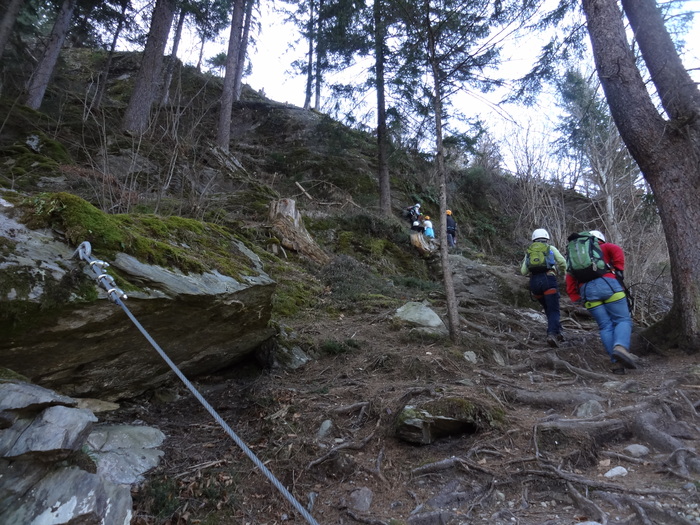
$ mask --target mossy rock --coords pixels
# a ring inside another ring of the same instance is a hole
[[[409,442],[423,444],[429,444],[440,438],[468,433],[473,434],[501,427],[505,422],[505,412],[500,408],[472,400],[458,397],[445,397],[440,399],[427,401],[418,405],[404,407],[397,416],[394,426],[397,437]]]
[[[25,200],[21,207],[23,214],[23,222],[32,228],[51,228],[62,232],[70,243],[76,246],[85,241],[90,242],[94,251],[112,258],[118,251],[131,255],[143,262],[169,268],[176,268],[184,272],[202,273],[213,269],[237,279],[252,274],[250,258],[240,250],[242,240],[221,226],[177,216],[164,217],[153,215],[122,214],[118,215],[109,215],[77,196],[67,193],[44,193]]]
[[[12,370],[7,368],[0,367],[0,382],[25,382],[29,383],[31,381],[27,377]]]

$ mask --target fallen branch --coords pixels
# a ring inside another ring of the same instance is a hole
[[[336,414],[352,412],[359,409],[363,409],[369,406],[369,402],[359,402],[354,404],[350,405],[343,406],[332,409],[331,412]]]
[[[298,181],[295,181],[296,186],[299,187],[304,194],[309,200],[313,200],[312,196],[304,189]]]
[[[358,515],[346,508],[347,515],[354,520],[360,523],[364,523],[370,525],[388,525],[387,522],[368,517]]]
[[[455,468],[467,471],[475,470],[489,475],[496,479],[497,473],[490,470],[478,464],[466,459],[456,457],[452,457],[422,466],[412,470],[411,474],[415,476],[420,476],[439,472]]]
[[[173,476],[173,479],[178,479],[198,470],[209,468],[215,466],[221,465],[226,463],[226,460],[215,460],[196,465],[185,471]]]
[[[359,450],[363,448],[374,436],[374,432],[373,432],[358,443],[356,442],[350,442],[342,444],[332,448],[328,453],[321,457],[311,462],[307,467],[307,470],[335,456],[339,451],[344,449]]]
[[[377,477],[380,480],[385,483],[388,483],[387,479],[384,476],[381,471],[381,467],[384,456],[384,449],[383,446],[379,453],[375,463],[375,468],[373,469],[365,467],[365,470]]]
[[[642,465],[649,465],[653,463],[641,458],[637,458],[614,452],[610,451],[599,451],[600,455],[611,458],[618,459],[632,463]]]

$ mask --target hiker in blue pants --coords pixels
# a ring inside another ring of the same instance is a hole
[[[566,277],[567,294],[575,304],[583,304],[594,318],[598,326],[601,341],[612,362],[615,366],[611,371],[616,374],[624,374],[626,368],[637,368],[638,357],[629,352],[631,335],[633,325],[623,284],[625,264],[624,252],[620,246],[607,242],[603,233],[597,230],[592,230],[587,233],[598,241],[605,267],[599,277],[583,282],[575,277],[570,269]]]
[[[557,276],[557,272],[566,273],[566,260],[557,249],[549,244],[550,237],[546,229],[535,229],[531,236],[532,242],[528,249],[521,265],[521,274],[531,276],[529,285],[531,294],[543,307],[547,320],[547,344],[555,349],[564,338],[561,333],[559,295]]]

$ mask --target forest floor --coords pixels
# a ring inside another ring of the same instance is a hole
[[[394,310],[350,311],[325,318],[317,313],[294,321],[289,328],[308,341],[336,348],[295,370],[282,368],[262,369],[252,362],[195,381],[198,389],[236,433],[319,524],[477,524],[564,525],[586,522],[632,524],[700,524],[699,464],[696,452],[700,436],[700,367],[696,356],[655,352],[640,356],[640,368],[615,376],[591,318],[562,297],[562,321],[566,338],[557,349],[545,345],[545,325],[535,310],[519,309],[485,299],[482,307],[461,308],[464,340],[457,346],[442,338],[428,337],[391,322]],[[166,403],[161,396],[130,401],[105,418],[156,426],[166,434],[163,461],[135,493],[135,524],[226,523],[268,525],[307,522],[183,386],[174,386]],[[400,440],[395,433],[396,416],[404,406],[447,397],[471,400],[503,412],[503,423],[417,445]],[[624,467],[625,476],[606,476],[614,467]],[[649,454],[639,455],[630,445],[646,445]],[[470,351],[478,358],[474,364],[463,355]],[[439,298],[431,305],[442,316]]]

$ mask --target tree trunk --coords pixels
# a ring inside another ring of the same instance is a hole
[[[374,37],[375,41],[375,59],[376,77],[375,86],[377,94],[377,134],[378,156],[379,202],[380,213],[386,216],[391,216],[391,195],[390,178],[388,164],[388,143],[386,119],[385,84],[384,72],[385,60],[385,29],[382,14],[382,0],[374,0],[374,8],[373,8],[375,31]]]
[[[201,66],[203,58],[204,47],[206,42],[205,38],[202,38],[201,40],[196,67],[197,72],[201,72]]]
[[[675,330],[679,343],[696,350],[700,341],[700,258],[696,255],[700,235],[700,94],[681,63],[665,28],[661,14],[653,0],[622,0],[625,12],[636,35],[642,54],[669,120],[659,114],[647,90],[626,37],[622,16],[616,0],[584,0],[583,5],[586,16],[597,69],[612,114],[621,136],[653,191],[667,239],[673,281],[674,303],[664,325]]]
[[[45,50],[28,83],[25,104],[29,107],[36,110],[40,107],[50,79],[53,72],[70,26],[70,22],[77,2],[77,0],[64,0],[56,19]]]
[[[252,12],[254,5],[254,0],[246,0],[245,20],[243,30],[239,52],[238,63],[236,71],[236,76],[234,86],[234,100],[239,102],[242,90],[242,79],[245,68],[248,44],[249,40],[250,28],[252,21]]]
[[[187,13],[184,9],[181,8],[179,15],[173,42],[173,46],[171,54],[166,60],[166,66],[162,88],[161,106],[167,105],[169,101],[170,87],[176,63],[177,63],[177,54],[184,24]]]
[[[149,126],[151,109],[158,92],[158,86],[161,76],[163,57],[175,11],[175,0],[157,0],[154,8],[148,37],[144,51],[144,55],[136,79],[134,89],[124,116],[122,126],[123,130],[139,134],[143,134]]]
[[[439,68],[436,55],[436,45],[428,22],[428,42],[427,42],[434,87],[434,101],[433,106],[435,122],[436,142],[436,168],[440,194],[439,239],[444,288],[446,299],[449,329],[451,339],[455,344],[460,341],[461,335],[458,306],[453,282],[452,271],[449,258],[446,231],[446,223],[445,219],[447,207],[446,198],[446,173],[444,155],[444,149],[442,129],[442,80],[443,76]]]
[[[232,110],[234,95],[234,89],[241,43],[242,30],[242,26],[245,9],[244,0],[236,0],[234,4],[233,10],[226,65],[226,69],[221,97],[219,119],[217,134],[217,144],[223,151],[229,151],[232,115]]]
[[[121,5],[121,13],[113,36],[108,55],[107,60],[98,80],[98,86],[94,101],[93,102],[93,107],[100,107],[106,91],[107,84],[109,73],[113,60],[118,40],[125,23],[126,14],[129,4],[129,0],[122,0]]]
[[[307,73],[305,96],[305,99],[303,109],[308,110],[310,109],[312,95],[313,75],[314,51],[314,40],[315,42],[314,31],[315,26],[314,19],[314,5],[315,0],[309,0],[309,13],[308,36],[309,47],[308,48]]]
[[[320,111],[321,105],[321,87],[323,74],[322,70],[323,66],[323,58],[325,55],[325,46],[323,40],[323,23],[322,16],[324,4],[324,0],[319,0],[316,24],[316,49],[314,78],[315,86],[315,95],[314,108],[316,111]]]
[[[5,12],[0,20],[0,57],[1,57],[5,47],[8,42],[18,14],[25,0],[10,0],[6,8]]]

